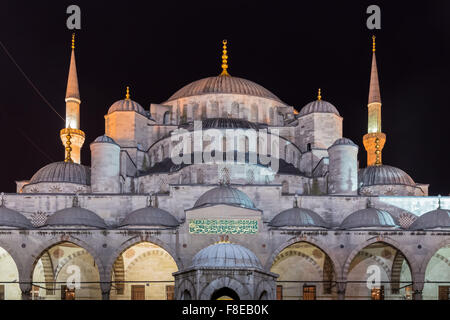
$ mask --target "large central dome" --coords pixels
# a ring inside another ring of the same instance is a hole
[[[280,102],[282,102],[280,99],[268,90],[261,86],[249,80],[237,77],[228,76],[218,76],[201,79],[193,82],[183,87],[170,97],[167,101],[170,101],[186,97],[199,95],[219,93],[230,94],[238,94],[254,96],[270,99]]]

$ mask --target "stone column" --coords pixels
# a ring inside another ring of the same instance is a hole
[[[21,291],[21,300],[30,300],[32,299],[31,292],[32,286],[31,282],[20,282],[19,286]]]
[[[112,282],[101,282],[100,285],[102,293],[102,300],[108,300],[110,299],[111,283]]]
[[[346,284],[346,282],[336,282],[337,293],[338,295],[338,300],[345,300]]]
[[[423,292],[424,283],[422,282],[413,282],[413,299],[416,300],[422,300],[423,298],[422,292]]]

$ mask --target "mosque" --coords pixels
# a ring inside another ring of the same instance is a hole
[[[131,300],[154,299],[198,300],[221,299],[249,300],[376,299],[450,299],[450,197],[428,197],[428,184],[415,182],[404,170],[382,163],[382,151],[387,138],[381,127],[381,100],[374,39],[367,110],[368,130],[362,139],[367,155],[367,167],[360,167],[357,158],[359,147],[343,135],[343,120],[336,106],[324,100],[320,89],[317,99],[300,108],[295,108],[255,82],[229,75],[227,41],[223,41],[222,74],[189,83],[163,102],[145,108],[132,99],[129,87],[124,98],[105,108],[105,134],[90,142],[91,166],[79,163],[85,136],[80,123],[81,98],[77,75],[74,37],[72,45],[66,95],[66,127],[59,132],[65,152],[65,161],[51,163],[38,170],[29,180],[17,181],[17,193],[0,194],[0,299],[92,299]]]

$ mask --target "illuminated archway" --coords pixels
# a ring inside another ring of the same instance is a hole
[[[0,300],[21,300],[21,291],[18,283],[19,281],[19,274],[17,266],[13,258],[4,248],[0,247]]]
[[[55,244],[44,250],[36,261],[34,267],[32,274],[32,299],[61,300],[67,299],[84,300],[99,300],[102,298],[100,286],[100,279],[99,270],[95,259],[87,250],[72,242],[65,241]]]
[[[283,299],[288,300],[292,299],[296,300],[301,299],[332,299],[335,294],[333,288],[333,284],[336,277],[335,270],[333,263],[329,256],[320,248],[308,242],[296,242],[286,247],[278,253],[274,260],[270,271],[279,275],[277,282],[277,289],[278,299]]]
[[[157,300],[174,299],[174,280],[172,273],[178,271],[177,264],[171,255],[161,247],[151,242],[139,242],[129,247],[123,251],[115,261],[112,274],[112,284],[110,298],[118,300],[127,300],[131,299],[138,300]]]
[[[412,275],[410,265],[404,253],[392,245],[385,242],[378,241],[370,244],[358,251],[352,258],[351,262],[346,266],[347,274],[346,299],[357,300],[378,299],[395,300],[412,299]]]
[[[439,249],[433,256],[432,256],[427,265],[425,272],[425,282],[423,290],[423,300],[449,300],[450,298],[450,244],[449,244]]]
[[[211,300],[240,300],[240,299],[237,293],[233,290],[227,287],[223,287],[215,291],[214,292],[211,296]]]

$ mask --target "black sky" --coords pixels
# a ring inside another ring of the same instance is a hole
[[[367,103],[371,54],[371,31],[366,28],[366,7],[377,3],[382,9],[382,29],[377,31],[377,58],[381,85],[383,130],[387,135],[387,142],[383,152],[383,163],[403,168],[417,182],[431,184],[430,194],[449,195],[449,140],[450,78],[450,1],[310,1],[303,3],[299,1],[186,1],[182,2],[158,1],[42,1],[1,0],[0,5],[0,40],[36,86],[61,115],[66,115],[64,98],[69,64],[71,31],[66,28],[66,8],[71,4],[80,5],[82,14],[82,29],[77,32],[76,54],[81,97],[81,127],[87,135],[82,154],[82,163],[90,164],[89,143],[104,132],[104,115],[114,101],[123,98],[125,85],[131,85],[132,97],[148,110],[150,103],[161,103],[186,83],[220,73],[221,39],[228,39],[230,74],[248,79],[260,84],[297,109],[316,98],[317,88],[322,88],[323,99],[333,103],[344,118],[344,135],[360,145],[359,160],[363,166],[366,158],[361,139],[367,128]],[[15,180],[29,179],[39,168],[51,162],[65,159],[58,132],[65,124],[35,92],[0,47],[0,128],[1,140],[0,173],[0,191],[15,192]]]

